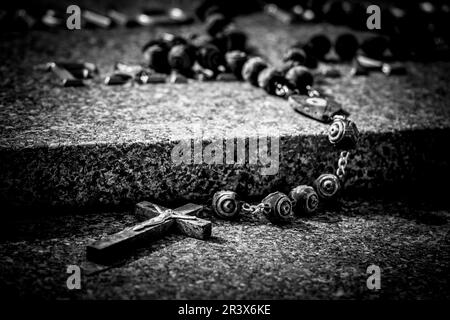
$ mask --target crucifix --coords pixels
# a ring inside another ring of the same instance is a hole
[[[210,237],[212,228],[211,222],[194,216],[203,209],[203,206],[190,203],[175,209],[170,209],[145,201],[137,204],[135,212],[138,217],[148,219],[138,224],[125,229],[117,233],[110,235],[87,246],[86,256],[88,260],[95,262],[104,263],[112,262],[137,247],[142,246],[149,242],[160,238],[173,229],[184,235],[202,240]]]

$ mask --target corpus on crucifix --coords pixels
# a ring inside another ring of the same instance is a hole
[[[136,216],[148,219],[134,226],[133,226],[94,242],[88,246],[86,251],[87,259],[95,262],[104,263],[111,262],[125,255],[135,248],[145,246],[150,241],[157,240],[172,231],[176,231],[189,237],[200,239],[206,239],[210,237],[212,228],[211,222],[194,216],[203,209],[203,206],[190,203],[175,209],[169,209],[146,201],[136,204]]]

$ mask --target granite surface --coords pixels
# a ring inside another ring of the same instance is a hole
[[[131,253],[126,260],[110,269],[89,275],[82,269],[80,290],[67,290],[67,265],[85,265],[85,246],[93,241],[132,225],[139,220],[130,212],[114,212],[64,216],[52,216],[45,219],[32,217],[8,220],[1,224],[0,241],[0,294],[8,298],[71,299],[224,299],[450,299],[449,271],[450,267],[450,216],[448,203],[442,202],[412,201],[407,199],[384,200],[372,198],[347,198],[338,209],[327,210],[310,217],[297,218],[291,226],[275,226],[260,216],[246,216],[235,222],[228,222],[210,217],[207,210],[203,215],[213,221],[212,239],[204,241],[172,234]],[[371,291],[366,287],[367,269],[373,263],[381,268],[381,291]]]
[[[201,30],[199,24],[180,28],[61,31],[53,33],[35,32],[25,35],[1,34],[0,53],[0,201],[11,206],[84,207],[130,204],[145,199],[161,201],[204,200],[221,188],[235,189],[245,196],[261,196],[272,190],[288,191],[300,183],[310,183],[323,172],[333,172],[339,154],[328,145],[325,134],[326,126],[303,117],[292,110],[287,102],[270,96],[246,83],[194,83],[184,84],[104,86],[100,77],[84,88],[62,88],[52,74],[32,69],[34,65],[56,60],[83,60],[97,63],[104,77],[117,61],[132,63],[140,61],[140,47],[155,34],[165,31],[187,34]],[[436,185],[437,181],[450,176],[447,153],[444,146],[448,144],[450,114],[448,90],[450,63],[440,62],[432,64],[407,63],[407,76],[387,77],[380,74],[353,78],[348,75],[350,65],[332,65],[342,71],[344,77],[319,81],[318,85],[331,94],[348,110],[362,133],[360,147],[352,154],[347,187],[357,191],[400,186]],[[201,139],[204,145],[225,138],[258,136],[280,137],[280,164],[278,174],[271,176],[261,176],[261,165],[243,165],[173,164],[170,153],[178,141],[185,139]],[[237,24],[248,33],[252,43],[274,64],[279,61],[284,49],[295,41],[323,30],[334,36],[346,29],[326,25],[286,27],[262,15],[238,18]]]

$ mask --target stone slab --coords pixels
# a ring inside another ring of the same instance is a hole
[[[54,33],[34,32],[20,37],[4,35],[0,44],[1,72],[0,87],[0,202],[13,206],[73,207],[130,205],[145,199],[161,202],[207,200],[216,191],[224,188],[237,190],[244,196],[261,196],[273,190],[286,191],[301,183],[310,183],[321,173],[334,170],[338,153],[328,145],[325,134],[326,126],[303,117],[292,110],[287,103],[245,83],[208,83],[108,86],[103,85],[100,78],[84,88],[61,88],[52,76],[32,69],[37,64],[60,59],[94,61],[105,76],[110,71],[117,60],[132,63],[140,61],[140,47],[157,32],[168,31],[185,34],[202,29],[198,24],[179,28],[157,28],[150,30],[100,30],[62,31]],[[445,146],[448,142],[450,123],[449,93],[450,63],[440,62],[432,64],[407,63],[408,75],[388,78],[380,74],[354,78],[347,76],[350,65],[335,65],[345,74],[343,78],[326,80],[322,85],[348,110],[362,133],[360,148],[352,155],[347,184],[350,190],[365,191],[399,185],[435,185],[437,180],[450,176]],[[201,140],[206,147],[211,141],[239,137],[253,137],[257,136],[280,137],[280,165],[277,175],[263,176],[259,165],[175,165],[171,158],[171,151],[181,139]],[[279,61],[284,48],[296,41],[323,30],[334,37],[345,29],[326,25],[285,27],[262,15],[238,18],[237,24],[248,32],[252,43],[274,64]]]

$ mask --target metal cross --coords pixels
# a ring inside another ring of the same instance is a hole
[[[193,216],[204,208],[203,206],[190,203],[173,210],[145,201],[137,204],[135,212],[138,217],[147,219],[147,220],[100,240],[94,242],[87,246],[86,256],[88,260],[101,263],[111,262],[128,253],[134,248],[144,245],[150,241],[158,239],[168,233],[170,229],[174,228],[179,232],[187,236],[199,239],[206,239],[210,237],[212,228],[211,223],[212,222]]]

